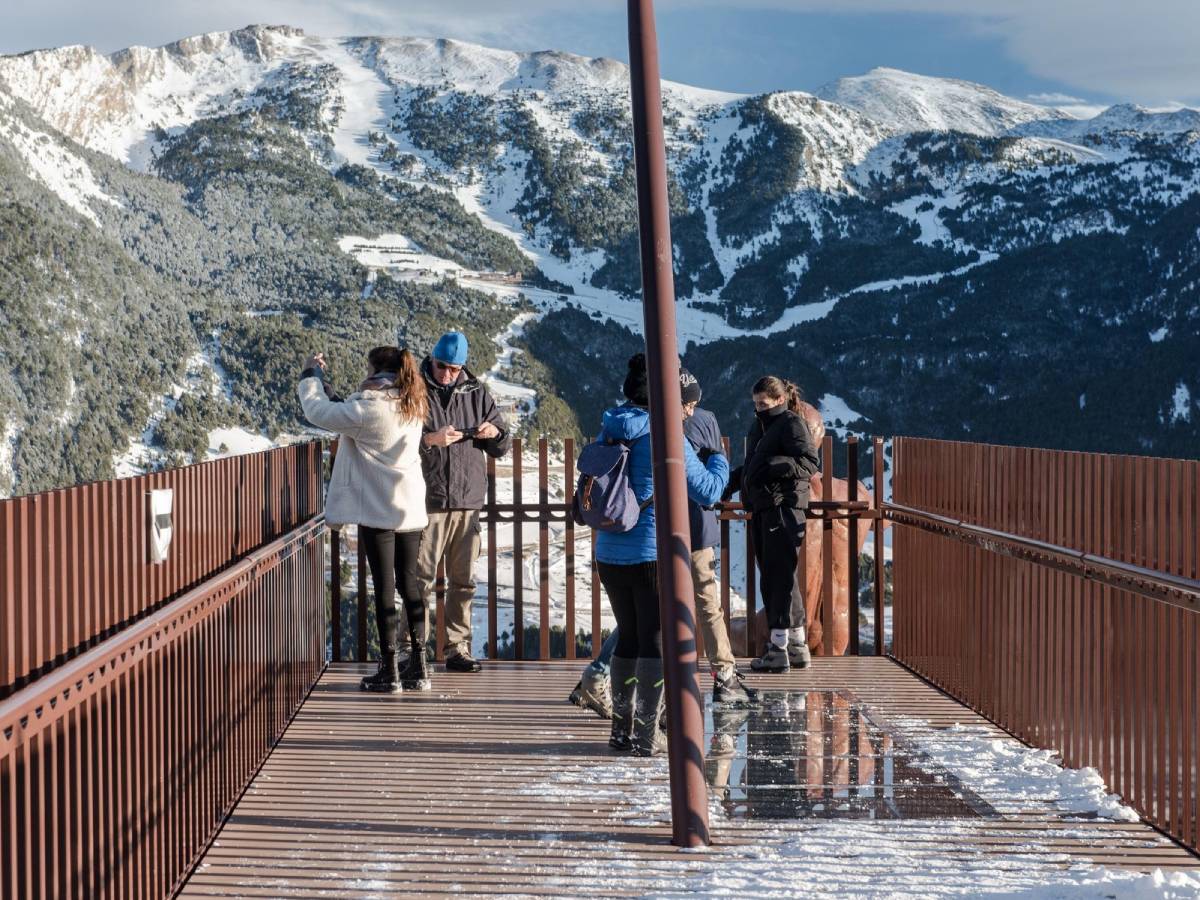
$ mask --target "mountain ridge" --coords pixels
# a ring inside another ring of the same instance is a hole
[[[582,355],[635,346],[641,319],[635,184],[624,64],[551,51],[521,53],[432,38],[328,38],[265,25],[100,56],[77,52],[0,58],[0,150],[9,201],[34,212],[8,251],[14,267],[55,265],[40,249],[94,234],[116,271],[146,273],[148,287],[115,281],[73,256],[78,282],[41,281],[34,302],[62,304],[77,323],[108,307],[94,297],[131,292],[130,311],[167,291],[186,298],[162,324],[162,342],[187,349],[182,358],[129,378],[138,393],[102,420],[115,452],[132,440],[151,463],[203,452],[204,434],[236,425],[273,436],[303,427],[287,397],[288,367],[269,349],[325,342],[348,373],[358,340],[422,340],[438,323],[459,322],[487,360],[515,315],[526,316],[508,377],[538,391],[520,426],[566,436],[589,433],[611,360],[562,353],[600,325],[606,337]],[[817,395],[842,397],[868,427],[960,438],[1102,445],[1104,422],[1095,413],[1097,391],[1125,396],[1108,371],[1115,347],[1130,346],[1130,382],[1149,403],[1145,414],[1120,420],[1118,448],[1169,453],[1198,432],[1200,385],[1190,364],[1200,330],[1189,227],[1200,191],[1200,132],[1192,112],[1114,107],[1092,120],[1074,119],[1000,95],[982,85],[877,69],[841,83],[843,96],[881,84],[884,99],[906,89],[923,104],[912,117],[880,121],[857,108],[800,90],[741,95],[663,84],[680,351],[715,376],[714,402],[727,419],[743,415],[737,381],[765,363],[796,374]],[[37,458],[62,430],[85,428],[60,410],[38,395],[47,374],[24,368],[13,398],[0,397],[0,456],[18,487],[42,485],[56,473],[100,471],[77,461],[57,470]],[[94,390],[88,330],[38,334],[31,344],[77,373],[82,397]],[[1070,346],[1039,325],[1044,315],[1088,338]],[[1017,410],[1030,405],[1055,411],[1031,430]],[[912,131],[913,122],[956,126]],[[23,359],[28,347],[0,345]]]

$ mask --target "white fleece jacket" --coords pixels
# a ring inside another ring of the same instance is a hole
[[[311,377],[300,380],[298,392],[305,416],[312,425],[337,433],[341,436],[326,499],[326,520],[331,525],[360,524],[384,530],[407,531],[423,529],[427,524],[425,485],[420,456],[423,421],[416,419],[401,419],[396,406],[398,392],[393,389],[357,392],[338,402],[326,398],[320,378]]]

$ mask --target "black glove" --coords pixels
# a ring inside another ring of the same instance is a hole
[[[702,447],[697,454],[701,462],[707,465],[708,461],[714,453],[720,452],[708,447]]]

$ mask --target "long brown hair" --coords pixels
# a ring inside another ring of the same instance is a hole
[[[428,411],[428,400],[425,380],[421,375],[416,359],[410,350],[393,347],[376,347],[368,353],[368,361],[376,371],[395,372],[395,379],[392,386],[398,391],[397,408],[402,417],[424,421]]]
[[[804,402],[802,394],[797,385],[790,381],[774,376],[764,376],[755,383],[752,389],[752,394],[764,394],[774,399],[786,402],[788,409],[795,413],[800,413]]]

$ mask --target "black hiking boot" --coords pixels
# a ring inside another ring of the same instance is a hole
[[[465,651],[446,657],[445,662],[446,671],[465,673],[479,673],[482,669],[482,664]]]
[[[632,737],[634,710],[634,699],[637,688],[637,679],[635,673],[636,659],[619,657],[614,655],[610,667],[610,675],[612,706],[612,725],[608,744],[611,749],[621,752],[629,752],[633,748]]]
[[[745,685],[743,674],[735,668],[726,672],[714,672],[714,682],[712,699],[715,705],[725,704],[744,705],[751,705],[758,701],[758,691]]]
[[[660,658],[637,658],[636,663],[637,690],[635,700],[635,713],[633,727],[633,749],[635,754],[642,757],[649,757],[664,754],[667,750],[667,736],[662,726],[664,682],[663,663]]]
[[[400,679],[404,690],[422,692],[431,690],[431,682],[428,663],[426,655],[418,645],[409,654],[407,664],[401,672]]]
[[[381,657],[378,670],[375,675],[363,677],[360,682],[360,690],[383,693],[398,693],[402,691],[395,651],[385,651]]]

